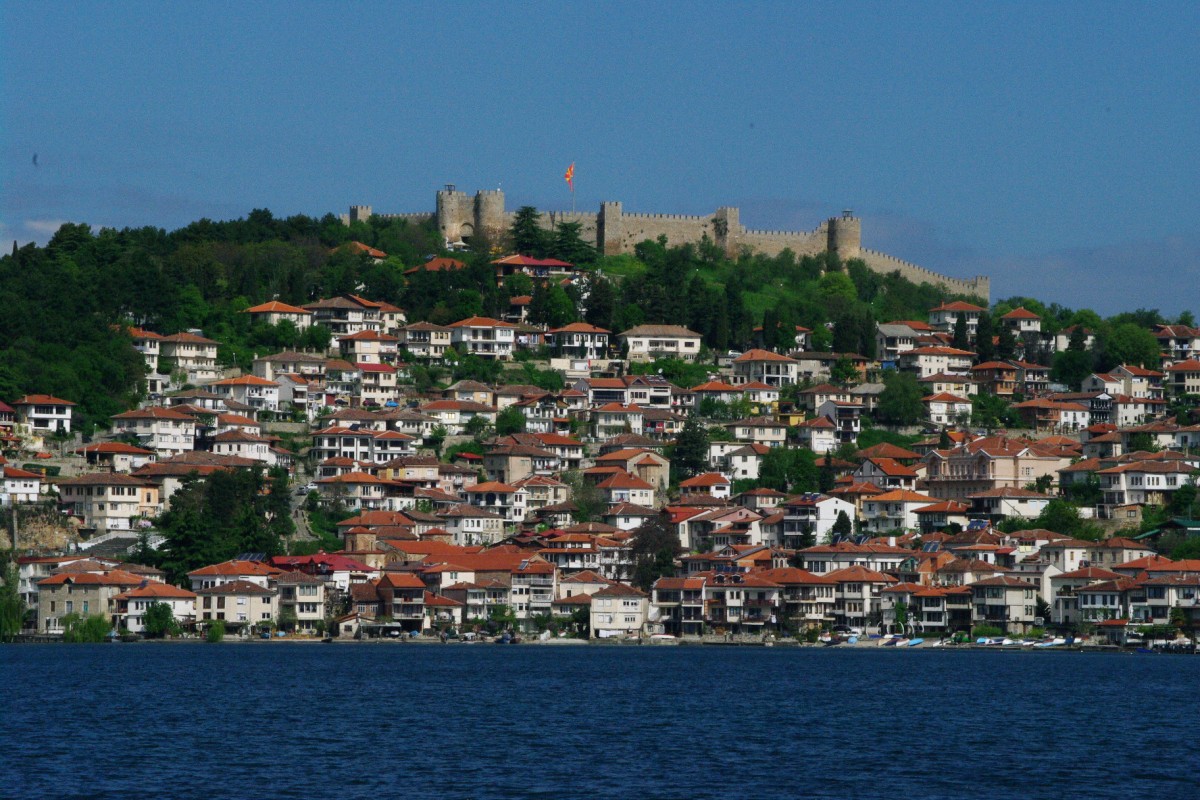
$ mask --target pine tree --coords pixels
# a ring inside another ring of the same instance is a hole
[[[983,363],[994,360],[996,353],[996,346],[993,340],[994,332],[991,316],[986,312],[982,312],[977,323],[976,338],[976,351],[978,358],[978,363]]]
[[[541,216],[533,206],[523,206],[516,211],[510,231],[513,249],[520,254],[538,258],[545,257],[549,238],[546,231],[540,225]]]
[[[969,350],[970,346],[967,322],[965,314],[959,314],[955,322],[953,333],[952,346],[958,349]]]

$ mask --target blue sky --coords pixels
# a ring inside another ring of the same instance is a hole
[[[0,4],[0,240],[43,241],[63,219],[112,226],[179,226],[202,216],[228,219],[265,206],[277,214],[341,212],[355,202],[383,211],[427,211],[443,182],[468,190],[503,187],[510,206],[570,207],[562,172],[574,160],[579,209],[618,198],[630,212],[700,213],[735,204],[750,227],[807,229],[848,207],[863,218],[865,245],[952,275],[991,274],[994,299],[1019,293],[1108,313],[1140,306],[1200,311],[1200,122],[1200,4],[1134,4],[632,3],[410,4],[406,3],[98,3]]]

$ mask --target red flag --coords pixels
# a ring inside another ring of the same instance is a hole
[[[573,193],[573,179],[575,168],[573,161],[566,171],[564,175],[565,180],[568,184]]]

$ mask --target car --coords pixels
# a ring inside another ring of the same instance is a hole
[[[832,632],[839,635],[860,637],[864,634],[860,628],[843,625],[837,625],[832,628]]]

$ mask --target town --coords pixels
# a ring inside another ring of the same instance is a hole
[[[296,304],[268,298],[235,311],[247,330],[275,332],[288,346],[259,345],[239,363],[216,328],[152,329],[138,313],[107,322],[112,339],[136,354],[142,374],[137,403],[83,426],[82,397],[38,390],[0,400],[4,516],[13,557],[7,588],[22,611],[8,638],[208,636],[347,639],[574,638],[619,641],[991,641],[1117,645],[1191,644],[1200,621],[1200,329],[1191,320],[1062,325],[1060,311],[942,293],[920,318],[863,321],[848,311],[801,326],[773,307],[700,331],[616,299],[600,256],[567,223],[550,227],[531,209],[520,210],[510,228],[469,242],[444,240],[433,256],[390,257],[370,220],[336,223],[352,238],[328,250],[360,271],[390,270],[391,293],[362,283]],[[851,259],[808,255],[813,284],[834,299],[853,298],[866,273]],[[693,258],[697,249],[660,238],[611,263]],[[467,274],[495,296],[461,316]],[[416,285],[429,294],[428,312],[416,317],[400,299]]]

